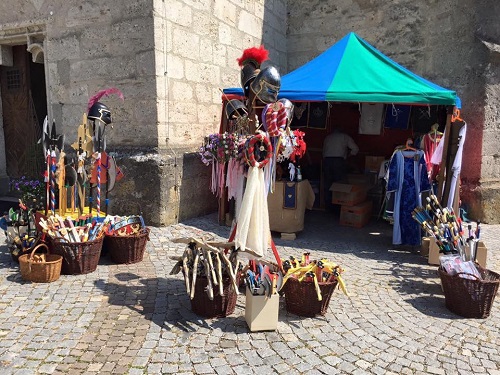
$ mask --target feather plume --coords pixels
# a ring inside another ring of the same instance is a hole
[[[255,64],[258,69],[262,63],[268,59],[269,51],[265,49],[262,44],[259,48],[255,47],[248,48],[243,51],[243,55],[237,59],[239,66],[241,67],[247,63],[251,62]]]
[[[119,89],[115,88],[110,88],[108,89],[102,90],[100,91],[89,99],[87,111],[97,102],[104,96],[108,96],[112,94],[116,94],[118,95],[120,99],[124,100],[124,98],[123,94]]]

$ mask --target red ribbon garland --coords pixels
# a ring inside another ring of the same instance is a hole
[[[269,162],[272,157],[273,148],[270,142],[269,138],[262,133],[258,133],[250,138],[247,142],[245,153],[245,157],[246,161],[250,166],[258,168],[262,168]],[[259,143],[258,147],[261,148],[263,147],[266,152],[265,157],[261,160],[256,160],[255,153],[255,148],[258,142]]]

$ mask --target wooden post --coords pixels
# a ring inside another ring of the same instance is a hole
[[[445,182],[445,176],[448,156],[448,151],[450,143],[451,135],[451,119],[453,114],[454,106],[447,106],[447,116],[444,134],[443,138],[440,142],[445,142],[443,145],[443,150],[441,162],[439,171],[438,176],[438,190],[436,193],[438,200],[443,204],[442,197],[443,199],[443,190]]]

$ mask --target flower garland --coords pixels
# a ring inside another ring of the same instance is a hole
[[[221,134],[211,134],[204,139],[204,144],[200,147],[199,154],[203,163],[208,166],[210,164],[215,162],[220,163],[226,163],[232,158],[238,157],[238,152],[239,136],[234,133],[225,132]]]

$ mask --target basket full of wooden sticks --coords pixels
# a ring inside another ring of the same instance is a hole
[[[187,293],[190,297],[192,310],[196,314],[207,318],[224,317],[233,313],[235,309],[238,292],[240,262],[236,258],[237,252],[233,249],[229,250],[229,255],[226,254],[226,249],[230,249],[230,243],[225,244],[205,241],[201,239],[189,238],[174,239],[174,243],[183,243],[187,245],[182,256],[172,258],[177,261],[170,273],[172,275],[183,273]]]
[[[328,309],[330,300],[334,291],[338,285],[347,296],[348,293],[341,275],[343,270],[339,265],[326,259],[314,260],[309,260],[309,253],[304,253],[301,260],[296,259],[292,257],[288,260],[283,261],[283,266],[286,273],[284,277],[283,284],[281,291],[285,296],[285,304],[287,312],[306,317],[313,317],[316,315],[325,315]]]

